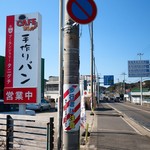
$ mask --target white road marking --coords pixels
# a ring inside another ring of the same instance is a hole
[[[134,131],[139,134],[142,135],[142,133],[141,133],[133,126],[127,121],[123,118],[122,118]]]

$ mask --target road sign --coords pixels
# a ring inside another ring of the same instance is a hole
[[[94,0],[69,0],[67,4],[67,10],[70,17],[76,22],[80,24],[87,24],[91,22],[95,19],[97,12],[97,8],[95,3]]]
[[[104,78],[104,85],[113,85],[114,83],[114,76],[112,75],[105,75]]]
[[[150,77],[150,65],[149,60],[134,60],[132,61],[128,61],[128,76],[131,77]]]

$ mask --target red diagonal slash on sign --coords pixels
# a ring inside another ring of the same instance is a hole
[[[80,4],[80,3],[75,0],[74,1],[74,2],[81,10],[81,12],[82,10],[84,14],[88,17],[90,17],[90,16],[87,12]]]

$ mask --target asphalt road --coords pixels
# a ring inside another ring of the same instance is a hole
[[[143,126],[149,130],[150,132],[150,110],[143,107],[138,106],[138,105],[128,103],[124,102],[126,103],[109,103],[109,105],[110,105],[118,110],[129,117],[130,118],[131,118],[136,122],[142,126]]]

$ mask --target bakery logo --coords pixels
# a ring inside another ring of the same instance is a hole
[[[38,21],[37,23],[36,18],[29,19],[24,15],[23,14],[19,16],[17,22],[17,26],[19,27],[23,27],[23,30],[26,31],[31,31],[35,30],[38,26]]]

